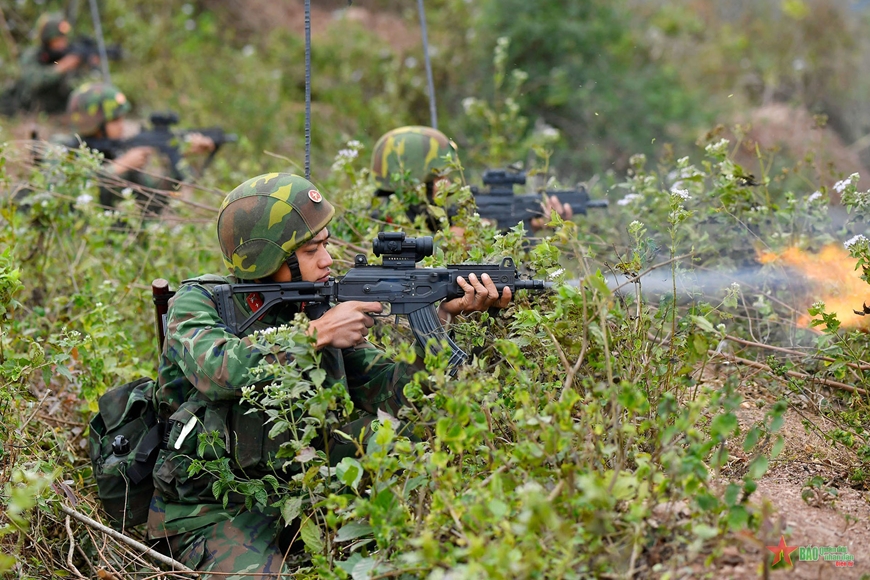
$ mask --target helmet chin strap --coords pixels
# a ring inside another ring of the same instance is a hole
[[[293,252],[285,259],[285,263],[286,263],[290,271],[291,277],[291,281],[296,282],[302,281],[302,277],[299,265],[298,259],[295,252]]]

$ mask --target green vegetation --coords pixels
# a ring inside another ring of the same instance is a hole
[[[469,182],[484,167],[519,160],[551,182],[589,176],[593,196],[610,198],[610,209],[565,223],[554,216],[548,235],[529,248],[518,230],[501,235],[470,212],[470,193],[458,183],[447,193],[459,204],[465,239],[437,233],[438,252],[423,265],[513,257],[533,274],[558,281],[557,292],[520,296],[505,314],[464,319],[454,326],[457,343],[478,354],[456,379],[447,378],[445,359],[428,356],[425,373],[405,389],[422,444],[398,435],[388,416],[364,445],[365,456],[328,469],[322,456],[302,450],[306,437],[349,412],[344,395],[328,391],[311,367],[317,358],[297,325],[261,338],[298,353],[296,364],[277,370],[299,386],[297,399],[276,388],[247,395],[274,418],[275,430],[300,429],[303,473],[291,479],[244,480],[219,461],[200,458],[191,467],[221,474],[215,497],[240,490],[252,503],[278,503],[287,522],[300,525],[300,578],[552,578],[668,576],[697,563],[712,564],[736,535],[769,533],[772,514],[750,497],[769,468],[784,457],[783,421],[800,397],[824,394],[818,413],[837,426],[823,433],[826,441],[853,454],[847,486],[866,490],[870,465],[868,335],[846,327],[824,302],[811,305],[815,329],[796,324],[807,313],[782,266],[758,263],[757,254],[795,247],[809,252],[844,241],[870,284],[870,244],[860,235],[870,211],[870,194],[851,176],[834,185],[850,215],[835,225],[828,213],[831,169],[787,153],[748,147],[747,127],[715,127],[695,143],[699,129],[732,106],[726,96],[747,59],[774,92],[787,85],[787,51],[773,58],[780,25],[731,36],[740,19],[680,2],[540,2],[532,18],[528,2],[429,2],[441,111],[451,112],[441,127],[458,138]],[[142,220],[130,198],[111,213],[96,206],[95,156],[40,148],[45,162],[36,167],[26,146],[10,140],[0,150],[0,340],[0,572],[26,579],[87,574],[106,566],[132,574],[146,566],[93,531],[65,521],[60,502],[100,519],[93,478],[83,445],[87,421],[101,392],[139,376],[154,376],[157,360],[150,282],[160,276],[176,286],[189,275],[223,271],[214,237],[213,214],[223,192],[258,172],[302,170],[304,117],[301,27],[253,30],[216,2],[107,0],[103,17],[108,38],[124,45],[129,59],[113,68],[113,80],[132,97],[139,113],[173,107],[188,126],[219,124],[244,138],[220,153],[199,190],[186,200],[173,199],[163,220]],[[420,57],[415,64],[360,22],[334,21],[314,38],[313,178],[340,210],[333,230],[339,272],[384,224],[369,218],[368,150],[379,134],[401,123],[425,123],[429,118]],[[752,265],[752,280],[701,294],[684,290],[679,280],[712,272],[738,273]],[[382,324],[374,339],[395,358],[413,359],[407,329]],[[817,42],[806,48],[807,73],[823,74],[826,51],[860,51],[860,44]],[[832,505],[838,493],[822,478],[809,478],[802,494],[813,505]],[[651,268],[671,272],[669,291],[648,295],[635,276]],[[831,96],[807,90],[803,105],[846,109],[854,94],[845,89]],[[6,20],[27,23],[47,6],[23,3]],[[785,16],[808,26],[814,22],[797,1],[785,3]],[[410,27],[417,14],[387,1],[377,4]],[[394,206],[395,228],[420,233]],[[791,349],[790,354],[750,348],[767,344]],[[753,382],[765,395],[749,399],[746,386]],[[839,39],[849,35],[823,27],[818,34]],[[26,208],[14,200],[25,189],[30,192]],[[755,98],[748,92],[737,96],[741,108]],[[744,374],[740,359],[761,365]],[[215,442],[203,433],[198,453]],[[746,404],[758,411],[752,419],[740,413]],[[418,384],[425,379],[436,387],[430,395]]]

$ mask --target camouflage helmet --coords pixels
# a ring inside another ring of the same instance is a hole
[[[53,39],[67,36],[71,30],[71,26],[61,13],[46,13],[41,16],[37,22],[36,29],[39,40],[43,45],[47,45]]]
[[[67,107],[70,121],[78,134],[82,136],[90,136],[97,132],[105,123],[119,118],[130,111],[131,106],[125,95],[113,85],[105,83],[90,83],[82,86],[73,92],[70,96]]]
[[[286,173],[269,173],[249,179],[230,192],[222,203],[217,220],[217,232],[225,264],[232,274],[240,279],[248,280],[264,278],[276,272],[287,258],[297,249],[326,227],[335,213],[334,207],[323,197],[312,183],[300,176]]]
[[[371,170],[378,188],[384,191],[394,192],[401,184],[393,181],[393,174],[407,174],[422,183],[432,181],[447,170],[450,163],[443,158],[448,155],[454,161],[458,160],[455,144],[441,132],[431,127],[417,126],[406,126],[389,131],[378,140],[373,150]]]

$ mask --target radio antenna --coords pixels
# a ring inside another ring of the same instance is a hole
[[[92,19],[98,46],[102,74],[104,82],[110,84],[111,80],[108,67],[108,59],[97,4],[97,0],[89,0]]]
[[[305,174],[305,178],[310,180],[310,160],[311,138],[311,91],[310,87],[311,81],[311,25],[310,0],[305,0],[304,6],[305,12],[305,118],[305,161],[304,166]]]
[[[431,122],[431,126],[436,129],[438,128],[436,104],[433,76],[430,58],[426,20],[423,0],[418,0],[418,8],[422,34],[424,57],[428,86]]]

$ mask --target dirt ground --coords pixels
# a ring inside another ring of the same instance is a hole
[[[858,461],[853,451],[842,445],[833,446],[821,436],[837,426],[819,414],[817,404],[808,398],[797,398],[787,412],[782,430],[785,445],[765,476],[758,483],[758,489],[750,498],[750,502],[769,513],[759,535],[740,535],[711,568],[696,566],[686,577],[706,577],[745,580],[761,578],[814,580],[832,578],[854,580],[870,578],[870,493],[865,486],[849,484],[849,475]],[[800,561],[799,550],[790,553],[793,567],[767,571],[764,561],[772,552],[766,547],[779,545],[781,535],[789,547],[829,546],[846,548],[855,561],[852,567],[838,567],[831,561]],[[774,397],[767,391],[749,382],[744,391],[745,400],[738,413],[742,431],[763,418],[765,410],[758,405],[773,403]],[[751,459],[740,450],[732,452],[731,481],[737,481]],[[806,501],[800,497],[808,481],[814,476],[821,477],[825,489]]]

